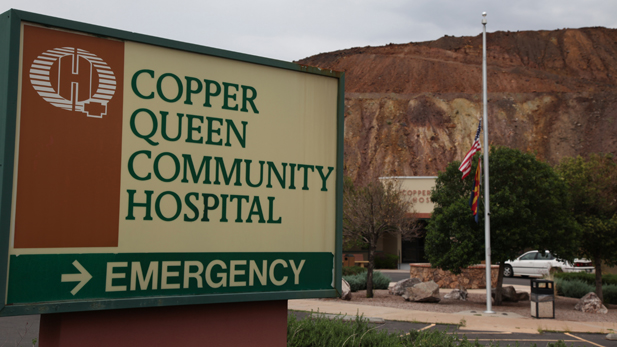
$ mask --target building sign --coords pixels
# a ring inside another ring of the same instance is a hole
[[[3,255],[8,267],[3,315],[61,311],[233,301],[278,300],[307,297],[333,297],[340,288],[340,274],[343,80],[342,74],[303,67],[299,65],[196,46],[11,10],[1,16],[0,25],[11,30],[2,34],[2,98],[7,106],[2,112],[2,215]]]
[[[400,186],[401,192],[412,201],[414,213],[421,218],[429,218],[434,209],[434,204],[431,199],[431,192],[435,185],[436,176],[400,176],[398,177],[381,177],[382,180],[388,180],[395,179]]]

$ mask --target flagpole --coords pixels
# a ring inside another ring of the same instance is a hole
[[[484,183],[485,207],[485,256],[486,278],[486,300],[487,310],[483,313],[496,313],[492,310],[491,279],[491,258],[490,235],[490,214],[489,191],[489,150],[488,133],[487,110],[487,69],[486,46],[486,26],[487,22],[486,17],[486,12],[482,12],[483,36],[483,77],[483,117],[484,139],[484,166],[485,170]]]

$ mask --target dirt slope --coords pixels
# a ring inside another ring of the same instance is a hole
[[[436,41],[349,49],[316,55],[302,60],[297,63],[346,72],[345,145],[345,172],[355,178],[362,179],[377,175],[397,175],[414,176],[435,175],[452,160],[461,160],[470,146],[482,113],[482,37],[444,37]],[[553,164],[565,156],[585,155],[594,152],[617,153],[617,30],[597,27],[548,31],[500,32],[487,34],[489,142],[536,152],[539,158]]]

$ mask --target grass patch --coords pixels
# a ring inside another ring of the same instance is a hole
[[[434,329],[430,329],[422,331],[416,331],[389,333],[388,331],[379,329],[380,325],[370,324],[366,318],[357,315],[353,321],[344,321],[340,318],[332,319],[316,316],[310,316],[299,321],[295,315],[288,315],[287,340],[287,347],[311,347],[316,346],[331,347],[390,347],[433,346],[438,347],[476,347],[487,346],[492,347],[501,346],[498,340],[485,345],[476,340],[471,342],[464,336],[460,337],[456,334],[452,334]],[[567,346],[561,340],[554,344],[549,342],[547,347],[558,347]],[[503,346],[519,346],[518,342],[513,345],[508,344]]]

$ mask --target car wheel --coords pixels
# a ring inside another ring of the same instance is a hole
[[[503,273],[504,277],[513,277],[514,275],[513,270],[511,266],[506,264],[504,267]]]
[[[562,273],[564,271],[560,268],[552,267],[551,269],[550,267],[549,273],[552,274],[558,273]]]

